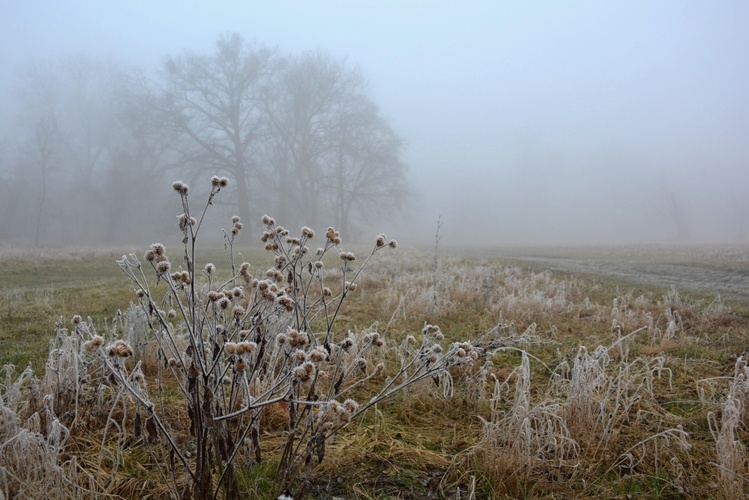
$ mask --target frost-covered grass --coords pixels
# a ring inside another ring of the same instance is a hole
[[[721,298],[691,295],[672,287],[638,287],[612,279],[552,273],[529,261],[440,253],[435,268],[434,253],[399,247],[377,253],[355,281],[359,284],[339,307],[326,309],[311,291],[304,321],[307,342],[295,346],[306,356],[298,365],[279,363],[284,357],[280,310],[263,323],[254,314],[273,310],[246,300],[208,313],[201,338],[207,343],[205,385],[195,394],[190,369],[204,370],[189,357],[190,313],[182,320],[177,298],[190,301],[184,286],[175,288],[153,272],[127,280],[109,252],[80,259],[36,258],[31,269],[50,280],[6,278],[20,259],[0,260],[0,280],[3,357],[17,350],[16,370],[5,369],[0,388],[0,494],[9,498],[59,490],[61,497],[87,497],[109,493],[135,499],[145,494],[167,497],[196,489],[190,475],[201,455],[208,461],[236,449],[236,468],[227,467],[227,458],[206,469],[215,490],[222,474],[234,473],[233,490],[219,489],[219,497],[239,493],[272,499],[285,478],[289,490],[303,490],[311,498],[446,497],[450,498],[555,497],[738,497],[749,494],[747,365],[743,356],[749,337],[749,320]],[[209,293],[234,278],[241,280],[240,262],[250,261],[252,275],[280,283],[288,276],[268,276],[278,254],[235,243],[235,274],[223,249],[198,252],[195,294],[204,308]],[[336,251],[320,259],[334,299],[365,257],[364,246],[348,269]],[[236,335],[261,325],[269,362],[262,377],[256,358],[263,341],[255,334],[231,338],[240,304],[251,328],[237,328]],[[215,421],[202,429],[211,437],[202,446],[191,431],[197,410]],[[204,397],[206,388],[223,401],[210,410],[190,404],[190,394]],[[231,445],[214,431],[231,412],[244,412],[232,425]],[[178,244],[167,247],[175,274],[183,251]],[[310,283],[307,260],[300,260],[300,288]],[[711,265],[744,265],[712,255]],[[201,274],[207,261],[216,263],[216,275]],[[318,359],[326,339],[333,345],[326,359]],[[34,374],[23,370],[26,360],[34,360]],[[244,283],[246,297],[253,293],[252,281]],[[215,368],[227,379],[210,378]]]

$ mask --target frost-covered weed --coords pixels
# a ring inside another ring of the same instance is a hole
[[[466,342],[443,346],[444,336],[437,326],[427,325],[414,342],[392,347],[374,323],[369,329],[341,332],[335,327],[347,298],[358,291],[360,274],[375,253],[398,245],[381,234],[363,258],[341,248],[341,237],[333,227],[327,229],[318,248],[310,246],[316,232],[306,226],[295,234],[263,215],[261,240],[274,259],[273,268],[259,269],[246,262],[236,262],[233,247],[243,223],[233,216],[231,231],[223,231],[230,265],[226,271],[211,263],[197,263],[195,249],[205,212],[228,181],[214,176],[208,201],[195,218],[189,202],[189,187],[181,182],[173,183],[183,206],[177,221],[184,243],[175,260],[164,245],[155,242],[141,259],[132,253],[117,262],[135,290],[138,312],[129,309],[107,335],[100,335],[90,322],[77,321],[74,335],[69,336],[82,344],[88,361],[109,373],[107,388],[109,410],[101,449],[105,448],[106,435],[117,435],[117,446],[101,456],[110,468],[117,469],[128,434],[145,441],[173,496],[212,498],[219,494],[231,498],[244,495],[237,471],[253,469],[262,459],[263,413],[272,406],[287,415],[275,482],[279,492],[302,485],[305,472],[324,460],[327,443],[356,416],[389,397],[423,381],[437,380],[444,397],[453,394],[453,371],[478,361],[481,350]],[[189,417],[189,428],[180,430],[171,416],[174,403],[165,403],[164,388],[168,384],[178,390]],[[385,365],[394,360],[400,367],[388,377],[384,377]],[[327,270],[332,257],[336,262],[333,273]],[[155,274],[155,285],[147,278]]]
[[[743,497],[746,490],[744,485],[749,479],[749,461],[747,457],[746,447],[741,436],[746,429],[746,425],[749,421],[749,416],[746,408],[749,403],[749,366],[744,358],[740,356],[735,363],[734,375],[728,380],[729,384],[723,400],[720,404],[721,409],[720,416],[715,412],[708,412],[708,421],[712,435],[715,441],[716,460],[713,464],[718,469],[717,474],[719,486],[726,498],[738,498]],[[700,397],[707,402],[704,386],[714,387],[714,382],[725,383],[725,378],[700,381]]]
[[[548,398],[536,403],[532,401],[530,364],[528,354],[523,351],[521,363],[506,380],[515,380],[514,392],[508,381],[495,380],[494,393],[491,400],[492,413],[490,421],[484,421],[483,439],[480,447],[495,461],[511,464],[516,473],[529,477],[539,465],[547,465],[552,462],[555,466],[573,465],[580,454],[580,445],[573,439],[563,415],[563,407],[560,400]],[[510,400],[510,409],[504,410],[504,402]]]
[[[39,388],[29,367],[15,378],[13,365],[6,365],[0,392],[0,495],[4,498],[86,498],[99,489],[92,478],[81,472],[75,456],[65,458],[64,449],[70,430],[56,417],[52,395],[44,396],[37,409],[33,403],[38,402]]]

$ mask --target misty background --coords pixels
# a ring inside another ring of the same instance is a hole
[[[148,243],[165,229],[175,234],[179,200],[169,187],[178,178],[191,184],[197,197],[214,172],[231,179],[218,211],[222,218],[240,209],[236,164],[225,166],[197,139],[210,137],[216,149],[225,145],[209,127],[184,114],[190,100],[178,88],[179,81],[200,81],[196,67],[205,67],[239,36],[241,49],[272,58],[254,94],[263,104],[246,116],[259,121],[246,152],[249,200],[242,216],[257,241],[257,220],[267,211],[286,226],[344,224],[343,238],[365,238],[383,231],[405,244],[433,244],[439,217],[441,242],[447,246],[611,243],[745,242],[749,231],[749,29],[749,3],[743,1],[479,2],[378,1],[200,2],[0,1],[0,244],[90,245],[126,242]],[[323,103],[324,129],[298,127],[302,103]],[[299,141],[303,131],[318,142]]]

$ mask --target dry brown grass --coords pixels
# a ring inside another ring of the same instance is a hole
[[[323,462],[303,475],[302,482],[309,498],[373,498],[468,497],[472,475],[476,480],[475,498],[532,497],[614,497],[626,495],[649,497],[736,497],[747,494],[747,462],[738,459],[748,440],[743,366],[736,363],[749,341],[749,320],[722,301],[670,289],[633,289],[603,281],[538,271],[499,259],[442,256],[436,296],[432,256],[401,249],[372,265],[342,313],[339,328],[362,331],[377,321],[391,357],[409,334],[420,332],[425,322],[440,324],[446,343],[469,340],[483,346],[480,362],[469,371],[452,369],[453,393],[443,394],[445,380],[424,380],[391,401],[372,408],[330,442]],[[71,432],[63,447],[39,466],[60,467],[74,457],[78,487],[133,498],[147,494],[154,498],[167,498],[163,477],[148,464],[165,459],[134,435],[134,401],[109,412],[89,395],[79,400],[79,424],[73,425],[75,409],[72,392],[66,391],[58,419]],[[257,497],[273,498],[272,477],[287,427],[288,409],[279,403],[268,407],[263,416],[263,463],[242,483]],[[607,357],[589,365],[590,378],[572,385],[573,369],[582,344],[590,356],[600,344],[607,349]],[[189,419],[168,383],[163,390],[171,429],[185,428]],[[147,376],[159,370],[150,343],[145,343],[141,356]],[[120,449],[118,469],[110,469],[111,458],[99,459],[101,444]],[[22,396],[43,413],[43,396],[25,388]],[[104,435],[106,420],[125,423],[125,441],[111,424]],[[12,487],[7,475],[0,477],[0,491],[9,496]],[[495,387],[503,387],[501,397],[490,400]],[[587,383],[586,400],[575,397]],[[516,392],[522,380],[528,382],[527,390]],[[34,411],[14,410],[14,414],[33,415]],[[387,364],[392,371],[397,364],[392,356]],[[514,440],[528,430],[526,442]],[[556,449],[544,440],[557,438]],[[525,369],[522,350],[530,355]],[[496,424],[487,428],[480,419]],[[4,402],[9,389],[2,387]]]

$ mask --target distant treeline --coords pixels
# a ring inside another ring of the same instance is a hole
[[[209,188],[210,175],[226,176],[232,181],[223,200],[232,200],[221,212],[238,214],[251,228],[265,211],[291,227],[335,225],[345,236],[356,237],[356,225],[397,213],[411,196],[401,158],[402,141],[377,109],[362,73],[343,61],[318,52],[287,54],[245,41],[235,33],[219,39],[211,53],[188,52],[167,58],[156,72],[124,66],[116,61],[96,61],[83,56],[47,64],[33,63],[19,79],[13,98],[18,112],[0,124],[0,238],[1,242],[42,245],[100,244],[147,240],[163,232],[179,209],[178,199],[167,192],[172,180],[182,180],[198,191]]]

